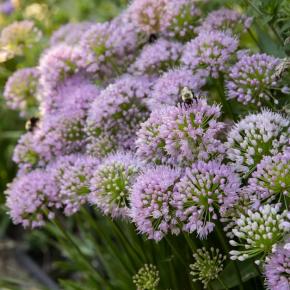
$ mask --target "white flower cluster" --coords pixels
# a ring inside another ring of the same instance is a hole
[[[218,278],[219,274],[223,269],[223,263],[226,259],[226,256],[221,253],[220,254],[220,250],[212,247],[208,250],[204,247],[197,250],[193,255],[195,262],[190,265],[191,272],[190,273],[193,277],[193,282],[200,280],[204,285],[206,289],[209,282]]]
[[[276,154],[281,151],[284,147],[289,146],[290,138],[290,132],[289,119],[285,118],[281,115],[270,111],[265,110],[260,113],[249,115],[238,123],[235,126],[228,134],[227,147],[228,148],[227,153],[228,157],[233,163],[237,171],[242,172],[250,172],[254,170],[256,166],[264,156],[269,155],[271,156]]]
[[[231,259],[243,261],[250,258],[260,255],[264,255],[271,252],[273,246],[280,241],[283,237],[290,229],[289,214],[286,210],[279,214],[280,209],[280,205],[266,205],[261,207],[256,211],[248,210],[245,215],[244,213],[237,219],[236,224],[232,231],[233,235],[239,240],[230,240],[230,245],[240,247],[240,249],[230,251]]]

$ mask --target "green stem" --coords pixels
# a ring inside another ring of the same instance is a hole
[[[255,43],[258,47],[261,52],[263,52],[263,49],[256,37],[250,28],[247,29],[247,30],[249,34]]]
[[[190,237],[188,233],[184,233],[184,238],[185,236],[186,241],[192,252],[196,252],[194,251],[198,248],[197,247],[194,242]]]
[[[236,119],[232,111],[232,109],[226,98],[225,94],[224,85],[224,78],[221,74],[217,82],[216,83],[218,93],[223,107],[225,111],[228,115],[229,116],[235,121],[236,121]]]
[[[90,271],[93,276],[94,277],[98,277],[99,280],[105,285],[106,285],[106,281],[104,279],[94,267],[88,262],[87,258],[82,252],[78,246],[72,238],[68,233],[61,223],[56,218],[53,222],[53,223],[60,231],[67,240],[73,247],[82,259],[84,264],[89,271]]]
[[[224,249],[225,252],[228,253],[229,253],[230,249],[227,241],[224,235],[224,233],[222,229],[220,224],[216,224],[215,229],[215,231],[221,244]],[[244,289],[241,275],[236,261],[233,262],[233,263],[235,270],[236,273],[239,281],[239,289],[242,290]]]
[[[170,238],[166,237],[165,238],[166,242],[168,243],[173,252],[184,266],[187,267],[186,262],[185,264],[184,260],[179,253],[175,248],[173,244],[171,243]]]
[[[284,47],[284,43],[281,37],[272,23],[268,23],[269,26],[271,30],[275,36],[282,47]]]
[[[224,286],[224,289],[228,290],[229,289],[223,282],[221,278],[220,280],[219,276],[217,279],[222,286],[223,288]]]

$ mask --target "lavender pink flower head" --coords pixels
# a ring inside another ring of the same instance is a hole
[[[192,71],[184,68],[169,71],[163,74],[154,84],[150,98],[148,101],[149,106],[151,110],[159,109],[163,105],[175,105],[182,101],[181,98],[181,93],[182,89],[186,87],[192,91],[197,96],[202,94],[202,87],[206,84],[207,72],[204,70],[200,70],[193,74]]]
[[[58,202],[63,205],[64,209],[64,213],[69,216],[74,214],[79,210],[81,206],[88,202],[90,191],[90,181],[99,163],[99,160],[89,156],[79,154],[73,155],[63,156],[57,159],[57,161],[49,166],[49,170],[54,179],[56,184],[58,188]]]
[[[76,152],[80,152],[85,146],[86,139],[85,138],[85,128],[86,112],[76,107],[69,110],[64,110],[60,111],[56,114],[46,115],[43,121],[43,127],[42,129],[45,133],[45,142],[52,152],[52,155],[59,156],[55,153],[59,151],[63,154],[71,154]]]
[[[217,120],[221,114],[220,107],[215,105],[208,105],[206,99],[197,99],[191,106],[181,105],[177,107],[172,106],[168,106],[153,112],[148,120],[142,125],[140,130],[137,134],[138,138],[136,142],[137,146],[137,155],[146,160],[158,161],[159,163],[165,160],[170,163],[186,164],[197,159],[209,159],[224,153],[224,147],[221,141],[216,138],[225,125]]]
[[[44,100],[52,94],[56,89],[60,85],[68,78],[71,77],[84,70],[82,58],[83,58],[83,54],[80,48],[76,47],[72,47],[65,44],[60,44],[47,50],[42,56],[40,60],[39,67],[40,73],[41,75],[40,82],[42,86]]]
[[[94,100],[97,98],[100,93],[100,88],[95,85],[87,78],[83,75],[75,75],[68,78],[61,84],[50,94],[45,96],[41,101],[41,110],[44,115],[55,114],[59,111],[67,110],[68,111],[77,109],[86,112],[89,108]]]
[[[187,0],[166,0],[166,6],[167,14],[169,15],[170,23],[166,29],[162,34],[166,36],[180,41],[185,42],[191,39],[196,35],[194,29],[201,17],[202,12],[198,6],[197,1]]]
[[[221,8],[212,12],[203,20],[201,25],[194,30],[199,33],[203,32],[215,30],[225,31],[234,34],[239,34],[249,29],[252,23],[252,18],[242,14],[234,10],[229,9],[225,8]]]
[[[275,113],[264,109],[261,113],[248,115],[234,126],[228,134],[226,145],[227,147],[227,154],[228,158],[239,172],[250,173],[254,170],[257,164],[261,161],[264,156],[273,156],[282,151],[287,147],[289,147],[290,141],[290,120],[279,113]]]
[[[62,43],[69,45],[77,45],[81,39],[83,35],[93,24],[92,22],[80,22],[78,23],[68,23],[64,25],[63,25],[58,29],[54,31],[50,39],[50,44],[51,46],[55,46]]]
[[[88,31],[83,36],[80,42],[80,45],[83,57],[83,65],[89,73],[94,73],[101,79],[106,79],[115,77],[126,70],[128,65],[132,62],[137,49],[138,40],[138,36],[133,26],[129,22],[125,22],[125,18],[118,18],[111,22],[99,23],[92,25]]]
[[[7,59],[12,58],[15,56],[19,56],[23,55],[26,49],[30,49],[34,45],[40,40],[42,36],[42,32],[36,27],[34,22],[29,20],[25,20],[21,21],[16,21],[11,24],[7,26],[1,31],[0,40],[2,51],[7,53]]]
[[[30,131],[22,135],[19,140],[14,150],[13,156],[13,160],[18,166],[22,172],[26,172],[39,167],[42,168],[49,162],[55,158],[55,155],[61,155],[61,150],[60,146],[55,146],[60,142],[55,142],[58,140],[54,135],[47,136],[45,130],[43,130],[42,125],[36,128],[31,132]]]
[[[268,102],[271,102],[274,97],[272,96],[271,89],[279,88],[279,83],[276,76],[276,69],[281,60],[266,54],[261,54],[257,53],[252,55],[244,54],[235,65],[232,66],[229,71],[228,81],[226,83],[228,99],[235,99],[245,105],[252,104],[259,106]]]
[[[99,155],[100,144],[111,146],[102,149],[107,153],[119,148],[124,149],[128,149],[133,147],[136,136],[136,132],[140,127],[140,125],[149,115],[146,103],[146,99],[149,94],[149,90],[151,83],[149,79],[145,77],[140,77],[124,76],[117,80],[102,91],[96,100],[94,101],[88,114],[86,131],[88,135],[88,151]]]
[[[8,107],[14,110],[19,110],[21,116],[26,117],[32,116],[35,110],[36,110],[37,102],[39,72],[37,68],[24,68],[17,71],[10,76],[6,83],[3,95],[6,100],[6,103]]]
[[[177,192],[174,196],[174,202],[177,208],[176,216],[184,223],[183,229],[186,231],[191,233],[196,231],[199,237],[204,238],[214,229],[215,223],[226,210],[236,201],[241,182],[239,177],[230,166],[221,164],[221,162],[213,160],[208,162],[199,161],[195,163],[190,167],[186,168],[185,173],[181,180],[177,183],[176,188]]]
[[[5,193],[7,198],[6,203],[8,210],[8,212],[15,224],[20,224],[25,228],[29,227],[34,228],[43,226],[47,220],[54,218],[54,209],[59,207],[60,205],[57,198],[57,188],[50,173],[40,170],[36,170],[20,177],[16,177],[12,183],[8,185],[8,188]]]
[[[290,288],[290,239],[288,238],[284,243],[280,244],[275,248],[273,252],[266,260],[264,273],[266,278],[266,285],[272,290],[289,290]]]
[[[181,56],[183,45],[180,43],[174,41],[170,41],[162,38],[151,44],[148,44],[144,47],[136,61],[133,63],[129,69],[130,72],[137,75],[142,75],[146,74],[154,76],[170,69],[179,64],[179,60]]]
[[[153,34],[157,34],[164,31],[170,24],[171,17],[167,10],[167,4],[168,0],[134,0],[129,7],[128,10],[129,15],[132,21],[137,28],[148,35]]]
[[[179,234],[180,230],[177,218],[176,220],[175,210],[172,203],[175,192],[174,187],[180,176],[180,172],[179,170],[164,166],[154,168],[150,168],[144,171],[137,179],[132,188],[131,203],[131,214],[133,221],[136,225],[139,232],[146,235],[149,239],[153,239],[157,241],[161,240],[167,233]]]
[[[184,50],[181,62],[190,69],[195,70],[200,68],[207,69],[211,77],[218,78],[220,73],[227,71],[234,54],[238,47],[238,40],[234,37],[224,32],[211,30],[213,31],[201,31],[198,36],[191,41],[186,44]]]
[[[262,203],[278,202],[284,203],[286,209],[288,206],[290,195],[290,148],[286,150],[273,156],[265,156],[257,166],[256,172],[255,170],[248,182],[248,189],[250,193],[250,196],[255,205],[258,205]]]
[[[89,197],[90,203],[97,205],[104,214],[112,216],[112,218],[120,217],[124,218],[128,218],[129,210],[129,200],[132,186],[136,178],[142,169],[142,163],[130,152],[118,152],[111,154],[106,158],[105,158],[95,171],[91,180],[91,192]]]

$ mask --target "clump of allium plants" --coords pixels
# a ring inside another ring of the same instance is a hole
[[[22,118],[31,118],[27,130],[19,139],[12,158],[20,170],[5,191],[7,211],[13,222],[29,229],[39,228],[60,244],[67,259],[60,264],[67,264],[65,277],[59,276],[63,289],[177,290],[190,289],[252,289],[289,290],[290,280],[289,244],[290,226],[290,119],[289,115],[290,93],[289,37],[281,27],[287,8],[287,1],[267,1],[268,7],[260,1],[229,1],[223,7],[219,1],[163,0],[133,0],[119,16],[102,23],[96,23],[92,19],[79,23],[68,23],[54,31],[36,66],[19,69],[8,78],[3,94],[8,108],[19,111]],[[4,54],[22,55],[41,38],[41,31],[30,21],[21,21],[4,28],[0,36],[0,45]]]

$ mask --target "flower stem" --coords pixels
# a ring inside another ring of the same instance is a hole
[[[217,82],[216,83],[217,89],[220,99],[220,100],[225,111],[229,117],[236,121],[236,119],[232,111],[232,109],[226,98],[224,88],[224,78],[221,74]]]
[[[66,230],[58,219],[55,219],[53,222],[55,226],[59,229],[62,234],[66,239],[69,242],[79,255],[82,258],[84,266],[86,266],[87,270],[91,273],[93,277],[97,277],[104,285],[106,285],[106,281],[104,279],[99,273],[91,264],[88,260],[87,258],[82,252],[78,246]]]
[[[215,231],[221,244],[224,249],[224,250],[228,254],[230,249],[227,241],[224,235],[224,233],[222,229],[220,224],[216,224],[215,229]],[[244,289],[241,275],[236,261],[233,261],[233,263],[235,270],[236,273],[239,281],[239,289],[242,290]]]

